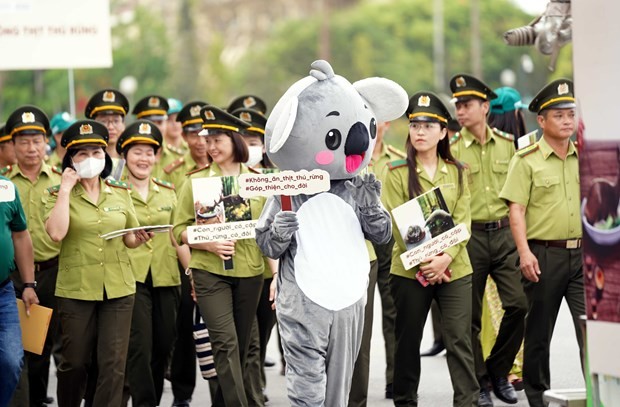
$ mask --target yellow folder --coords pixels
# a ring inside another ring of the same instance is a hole
[[[53,310],[50,308],[33,304],[30,308],[30,315],[26,315],[25,305],[21,299],[17,299],[17,304],[22,334],[22,339],[24,350],[40,355],[42,354],[43,349],[49,326]]]

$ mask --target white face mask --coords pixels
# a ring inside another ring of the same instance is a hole
[[[84,179],[88,179],[99,176],[102,172],[105,166],[105,159],[101,159],[93,157],[89,157],[82,162],[76,163],[74,161],[73,165],[79,177]]]
[[[261,146],[248,146],[249,156],[248,160],[245,164],[250,167],[252,167],[260,163],[263,158],[263,147]]]

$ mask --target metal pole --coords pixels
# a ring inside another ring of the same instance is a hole
[[[434,32],[433,41],[434,67],[434,80],[435,92],[442,93],[445,87],[445,52],[444,27],[443,0],[434,0],[433,5],[433,34]]]
[[[69,97],[69,105],[70,113],[73,118],[76,118],[75,96],[74,77],[74,73],[72,68],[68,69],[68,75]]]

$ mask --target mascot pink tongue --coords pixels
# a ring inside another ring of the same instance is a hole
[[[354,173],[360,166],[361,165],[364,158],[364,155],[348,155],[345,160],[346,164],[346,171],[349,173]]]

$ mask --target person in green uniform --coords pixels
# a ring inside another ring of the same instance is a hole
[[[130,262],[136,281],[136,290],[127,361],[126,375],[133,406],[152,406],[159,405],[162,395],[165,372],[176,335],[176,314],[179,304],[179,295],[180,277],[177,265],[177,253],[171,241],[171,235],[167,233],[158,233],[148,242],[133,251],[130,257]],[[158,126],[150,121],[140,119],[128,126],[120,136],[116,147],[120,156],[126,160],[127,180],[138,221],[142,225],[168,225],[172,223],[172,213],[176,205],[175,187],[167,182],[151,177],[157,154],[162,142],[162,136]]]
[[[473,269],[472,284],[472,337],[476,374],[480,385],[479,406],[492,406],[493,402],[488,388],[492,387],[494,394],[505,403],[514,404],[518,401],[515,390],[507,378],[523,339],[524,321],[527,305],[520,281],[520,273],[516,266],[517,251],[509,229],[508,206],[498,195],[505,182],[509,162],[515,152],[513,136],[487,126],[487,117],[490,107],[489,101],[496,98],[496,94],[483,82],[469,75],[459,74],[451,78],[450,85],[456,106],[457,119],[463,127],[451,140],[451,151],[455,158],[467,165],[469,175],[468,184],[471,191],[471,224],[472,234],[467,247]],[[488,275],[496,282],[504,313],[495,344],[488,358],[484,361],[480,341],[482,301]]]
[[[4,124],[0,128],[0,168],[7,166],[16,164],[16,159],[13,145],[11,142],[11,136],[6,133]]]
[[[127,183],[105,179],[112,169],[112,161],[106,152],[108,132],[104,125],[94,120],[82,120],[73,124],[65,132],[60,144],[67,149],[62,166],[63,171],[60,185],[47,189],[50,194],[46,203],[45,228],[52,240],[61,243],[58,277],[56,286],[57,308],[61,330],[61,362],[57,370],[57,396],[59,406],[79,407],[84,395],[91,355],[95,354],[99,370],[93,406],[121,405],[125,366],[136,286],[127,248],[136,248],[153,236],[141,229],[107,240],[101,237],[106,233],[139,226]]]
[[[54,149],[48,160],[48,164],[54,167],[62,165],[62,161],[66,152],[66,150],[60,145],[63,133],[69,126],[75,122],[75,121],[68,112],[60,112],[55,114],[50,121],[51,134],[53,138],[55,145]]]
[[[181,289],[180,304],[177,314],[177,334],[170,366],[170,378],[174,401],[173,405],[182,407],[189,406],[195,386],[196,376],[195,372],[196,360],[195,346],[193,336],[194,312],[194,301],[191,294],[191,286],[189,277],[186,273],[190,263],[189,254],[179,253],[179,270],[181,282]],[[198,100],[186,104],[178,113],[176,119],[182,128],[182,136],[189,146],[189,150],[185,155],[166,166],[161,177],[175,185],[177,197],[186,178],[188,173],[208,165],[207,144],[205,138],[198,135],[202,128],[202,119],[200,115],[200,109],[207,104]]]
[[[256,318],[253,324],[245,371],[246,393],[249,404],[264,405],[268,399],[266,392],[266,376],[264,372],[267,347],[276,318],[275,311],[270,300],[270,290],[274,274],[278,268],[278,261],[265,257],[265,270],[263,274],[264,281],[256,313]],[[243,107],[236,109],[230,113],[251,125],[241,135],[248,149],[248,161],[243,164],[266,173],[277,171],[274,164],[270,161],[265,152],[264,137],[267,119],[260,111]],[[261,101],[261,106],[265,104]]]
[[[219,385],[212,396],[213,406],[248,406],[243,378],[251,332],[263,283],[264,262],[262,254],[254,238],[234,241],[218,241],[189,245],[192,250],[190,267],[192,274],[199,308],[210,334]],[[201,135],[207,139],[209,153],[212,163],[191,173],[188,181],[182,185],[178,197],[178,205],[174,215],[174,235],[179,243],[188,243],[186,227],[196,224],[192,179],[207,177],[235,176],[252,171],[242,163],[247,162],[248,152],[240,133],[251,125],[224,111],[212,106],[204,106],[200,113],[203,120]],[[249,199],[252,220],[258,219],[266,199],[258,197]],[[234,267],[224,267],[227,260],[232,260]]]
[[[378,285],[382,303],[383,331],[386,353],[386,387],[385,394],[386,398],[392,398],[394,349],[394,321],[396,312],[389,288],[388,281],[391,263],[391,258],[394,241],[393,237],[388,244],[380,245],[366,241],[369,253],[370,264],[369,283],[367,291],[367,301],[364,313],[364,325],[360,349],[355,363],[348,403],[349,407],[358,406],[366,406],[368,393],[370,356],[370,346],[372,335],[374,296],[376,288]],[[371,160],[368,167],[369,171],[374,173],[384,185],[388,170],[387,165],[391,161],[404,158],[406,154],[383,142],[384,134],[389,129],[390,122],[381,122],[377,124],[376,141]]]
[[[545,86],[534,98],[529,106],[529,110],[538,114],[537,121],[542,131],[542,138],[532,145],[519,150],[510,163],[507,180],[499,196],[508,202],[510,207],[510,225],[519,254],[519,266],[523,275],[523,283],[529,306],[526,320],[523,369],[524,387],[530,406],[543,407],[543,394],[550,386],[549,352],[554,327],[562,299],[565,298],[571,312],[582,362],[583,358],[584,340],[579,323],[579,317],[585,313],[582,265],[579,171],[577,150],[570,138],[576,127],[573,82],[567,79],[558,79]]]
[[[177,121],[178,114],[182,110],[183,106],[180,100],[172,98],[168,98],[168,103],[167,122],[165,130],[163,134],[163,149],[161,163],[161,168],[163,168],[182,156],[187,153],[188,147],[182,136],[183,135],[181,122]]]
[[[442,253],[425,259],[421,265],[405,271],[400,255],[408,249],[396,225],[393,229],[395,241],[391,267],[390,286],[396,310],[395,330],[396,342],[393,389],[395,406],[418,406],[418,388],[420,377],[420,345],[427,316],[433,299],[438,302],[442,318],[448,365],[454,391],[453,406],[476,406],[479,389],[475,376],[471,339],[471,278],[472,270],[466,248],[466,241],[448,248]],[[407,147],[407,159],[390,162],[385,187],[385,203],[389,211],[434,188],[439,188],[455,224],[470,225],[470,194],[463,166],[454,159],[450,151],[446,127],[450,114],[438,97],[431,92],[421,91],[411,97],[407,114],[410,121]],[[419,270],[429,284],[426,288],[415,278]]]
[[[102,123],[108,131],[109,137],[106,153],[112,158],[113,166],[112,170],[110,174],[115,180],[120,180],[124,164],[121,160],[116,150],[116,145],[118,138],[125,128],[125,117],[129,111],[129,103],[126,97],[120,92],[114,89],[105,89],[98,92],[90,98],[85,109],[85,117]]]
[[[35,276],[37,283],[37,294],[42,305],[56,310],[56,300],[54,294],[58,269],[58,255],[60,251],[60,244],[51,240],[45,230],[43,219],[47,189],[60,183],[60,169],[49,166],[44,160],[50,123],[42,110],[34,106],[22,106],[11,113],[7,121],[6,128],[11,137],[18,164],[0,169],[0,174],[10,179],[17,187],[28,223],[28,227],[34,248]],[[57,315],[53,312],[42,354],[27,353],[28,396],[20,395],[29,399],[31,405],[40,405],[48,400],[47,393],[50,359],[53,343],[57,338]],[[12,278],[18,297],[25,287],[18,272],[13,272]]]
[[[0,406],[9,406],[19,380],[23,364],[24,353],[18,312],[13,284],[9,277],[16,265],[25,287],[22,293],[22,298],[26,311],[29,312],[31,305],[38,303],[34,273],[33,245],[27,227],[26,217],[20,201],[19,193],[12,182],[0,175],[0,245],[4,254],[0,257],[0,369],[2,376],[0,383]]]
[[[158,95],[150,95],[144,97],[137,102],[133,109],[132,114],[134,114],[137,120],[149,120],[157,126],[161,134],[165,134],[168,123],[168,116],[167,114],[169,107],[167,99]],[[159,149],[156,158],[156,162],[154,167],[151,172],[153,177],[160,178],[163,172],[163,168],[179,156],[171,156],[171,152],[167,151],[166,147],[161,141],[163,148]],[[127,172],[125,171],[125,177]]]
[[[209,162],[209,158],[207,154],[207,146],[206,139],[198,134],[201,130],[201,126],[202,120],[200,116],[200,109],[207,103],[199,101],[194,101],[186,104],[178,114],[177,121],[182,124],[183,138],[188,145],[189,151],[184,155],[163,168],[162,178],[172,183],[179,190],[186,178],[187,173],[205,167]]]

